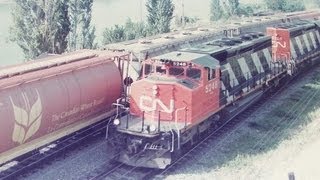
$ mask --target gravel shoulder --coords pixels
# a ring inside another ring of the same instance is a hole
[[[212,144],[211,147],[203,149],[187,162],[174,169],[166,179],[229,179],[255,179],[288,179],[288,172],[294,172],[296,179],[320,179],[320,174],[319,169],[316,163],[320,161],[319,149],[320,151],[320,107],[320,68],[317,68],[292,84],[290,87],[270,99],[252,115],[229,133],[218,139],[218,143]]]
[[[53,179],[60,180],[83,179],[88,179],[89,175],[90,174],[98,169],[102,168],[107,164],[108,164],[115,153],[113,148],[108,145],[105,139],[100,137],[97,141],[79,149],[72,151],[68,152],[65,157],[60,157],[56,159],[51,162],[47,162],[43,169],[37,169],[33,172],[31,172],[28,176],[23,178],[25,180],[55,180]]]

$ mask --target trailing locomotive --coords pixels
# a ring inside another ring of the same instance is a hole
[[[146,60],[143,64],[142,78],[131,85],[130,108],[117,103],[119,111],[129,111],[128,115],[114,120],[112,127],[112,137],[107,138],[119,149],[118,161],[132,166],[158,168],[162,169],[171,164],[174,158],[187,146],[195,144],[206,131],[216,128],[222,123],[231,119],[243,111],[268,91],[288,81],[294,76],[299,75],[299,71],[318,63],[320,46],[319,22],[300,22],[295,24],[285,24],[267,29],[267,37],[262,33],[255,32],[243,34],[238,37],[224,38],[189,48],[183,49]]]

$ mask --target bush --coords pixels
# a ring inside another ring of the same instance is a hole
[[[103,43],[104,45],[107,44],[119,42],[123,41],[136,39],[142,37],[147,37],[145,36],[152,34],[150,33],[149,32],[149,28],[142,22],[132,22],[132,20],[130,19],[128,19],[125,25],[114,25],[116,26],[110,28],[106,28],[103,34]]]
[[[277,11],[289,12],[300,11],[305,10],[305,6],[303,2],[298,0],[265,0],[267,7],[272,10]]]

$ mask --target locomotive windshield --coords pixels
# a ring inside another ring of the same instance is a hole
[[[186,73],[183,72],[185,71],[184,68],[180,67],[173,67],[169,68],[169,75],[178,76],[182,76]]]
[[[192,68],[188,68],[186,72],[187,76],[188,77],[194,79],[199,80],[201,76],[201,70],[200,69]]]
[[[201,76],[201,69],[195,67],[191,67],[187,65],[185,66],[166,65],[164,64],[157,65],[145,63],[144,66],[144,75],[145,77],[153,73],[160,76],[177,77],[183,77],[190,78],[196,80],[200,80]]]

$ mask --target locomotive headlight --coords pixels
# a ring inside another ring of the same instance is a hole
[[[153,89],[152,94],[155,96],[159,95],[158,94],[158,87],[159,86],[155,85],[151,88]]]
[[[158,86],[157,85],[153,85],[152,89],[155,90],[159,89],[158,88]]]
[[[154,125],[150,125],[150,129],[149,127],[150,131],[151,132],[155,132],[156,130],[156,126]]]
[[[152,92],[155,97],[158,93],[158,91],[157,90],[153,90],[153,92]]]
[[[113,122],[113,124],[117,126],[120,125],[120,120],[119,119],[115,119]]]

